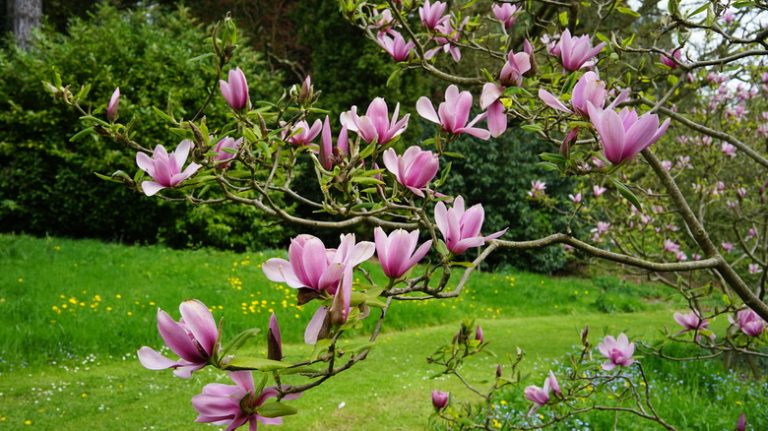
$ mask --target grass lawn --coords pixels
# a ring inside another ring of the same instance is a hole
[[[226,381],[225,377],[207,368],[188,381],[175,378],[171,373],[144,370],[134,356],[140,345],[161,346],[155,327],[155,312],[158,305],[178,317],[176,308],[181,299],[196,297],[212,307],[217,317],[225,316],[225,337],[252,326],[265,327],[271,309],[280,317],[287,357],[307,350],[299,341],[314,306],[296,307],[293,291],[265,280],[258,266],[275,253],[238,254],[208,251],[175,251],[160,247],[129,247],[92,242],[4,235],[0,241],[0,429],[81,430],[204,430],[217,428],[192,422],[196,414],[189,401],[207,381]],[[402,430],[425,429],[431,409],[431,389],[451,390],[453,400],[478,401],[451,378],[430,379],[436,370],[424,358],[450,339],[463,317],[478,317],[497,359],[486,355],[467,365],[467,375],[476,379],[492,378],[497,362],[518,345],[527,352],[523,368],[538,385],[551,360],[560,359],[578,340],[579,329],[589,323],[594,344],[606,333],[627,332],[631,338],[656,339],[661,328],[673,325],[667,291],[657,286],[637,286],[609,278],[594,279],[554,278],[519,272],[503,274],[477,273],[462,298],[442,302],[395,304],[385,332],[366,361],[293,402],[301,413],[286,419],[282,430]],[[692,429],[724,429],[741,410],[765,401],[766,393],[740,395],[738,390],[716,399],[714,386],[696,382],[694,367],[686,374],[693,384],[660,391],[659,396],[675,397],[663,410]],[[710,428],[694,417],[705,408]],[[677,373],[665,368],[658,377]]]

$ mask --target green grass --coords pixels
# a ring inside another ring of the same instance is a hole
[[[135,351],[140,345],[161,346],[155,326],[155,313],[158,305],[178,318],[176,308],[182,299],[197,297],[213,308],[216,317],[224,317],[225,337],[252,326],[265,327],[271,308],[280,318],[288,361],[307,350],[300,342],[304,327],[315,306],[295,307],[294,290],[266,281],[258,265],[265,259],[284,252],[237,254],[205,250],[175,251],[160,247],[129,247],[96,242],[0,235],[0,429],[113,430],[202,430],[218,428],[194,423],[195,412],[189,401],[206,382],[227,380],[222,374],[207,368],[188,381],[175,378],[171,373],[146,371],[136,360]],[[501,274],[476,273],[461,299],[395,304],[387,321],[387,328],[367,360],[293,402],[301,412],[287,419],[282,430],[425,430],[431,410],[430,393],[432,389],[450,390],[454,400],[477,403],[477,398],[450,378],[430,379],[437,369],[427,364],[424,358],[452,337],[464,317],[478,317],[493,350],[502,356],[520,346],[527,352],[523,369],[537,385],[552,360],[560,359],[578,340],[579,329],[589,323],[594,344],[606,333],[627,332],[631,338],[652,340],[664,326],[674,326],[666,290],[657,286],[628,284],[609,277],[593,279],[554,278],[520,272]],[[722,370],[706,363],[704,368],[659,364],[659,397],[667,397],[664,411],[686,425],[679,429],[724,429],[700,424],[728,424],[738,409],[766,402],[765,388],[730,385],[750,391],[751,401],[734,390],[728,391],[696,375],[722,376]],[[498,359],[483,355],[466,367],[470,379],[491,379]],[[380,277],[372,263],[366,266]],[[686,386],[675,383],[682,378]]]
[[[179,302],[196,297],[213,309],[217,319],[223,317],[225,338],[252,327],[265,328],[271,311],[276,311],[286,342],[301,342],[303,329],[315,310],[315,303],[297,308],[294,289],[267,281],[260,268],[260,263],[272,256],[284,256],[285,252],[238,254],[210,250],[180,251],[157,246],[141,247],[59,239],[38,239],[26,236],[0,235],[0,369],[17,363],[37,364],[95,353],[120,357],[144,345],[159,346],[160,340],[155,328],[156,308],[161,307],[177,319]],[[390,330],[437,325],[472,317],[492,319],[517,316],[574,315],[602,311],[628,312],[651,308],[640,297],[656,298],[669,293],[659,286],[634,285],[607,278],[592,280],[576,278],[554,278],[528,273],[492,274],[479,272],[474,274],[462,295],[457,299],[400,303],[390,311],[386,328]],[[383,276],[374,264],[365,264],[378,280]]]

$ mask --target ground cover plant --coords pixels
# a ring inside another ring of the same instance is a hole
[[[257,301],[268,311],[244,330],[228,323],[226,307],[194,298],[177,298],[178,307],[158,308],[155,318],[162,344],[147,343],[136,351],[141,366],[186,380],[219,369],[217,382],[205,384],[191,399],[198,421],[233,429],[278,424],[299,412],[300,403],[365,363],[397,316],[420,315],[420,307],[446,310],[422,313],[435,319],[455,308],[483,306],[483,294],[470,287],[495,251],[557,250],[581,260],[600,259],[635,271],[668,287],[686,307],[672,315],[677,327],[651,343],[627,327],[598,335],[586,325],[563,352],[563,367],[538,360],[529,377],[521,350],[506,350],[493,372],[476,384],[464,371],[470,360],[489,353],[491,339],[481,325],[468,319],[426,358],[439,375],[455,377],[467,391],[460,394],[433,389],[434,426],[452,429],[539,429],[595,423],[675,430],[699,424],[676,412],[665,395],[677,394],[661,376],[666,368],[657,361],[693,362],[720,359],[738,373],[722,378],[737,391],[762,392],[761,363],[766,357],[768,306],[764,300],[768,257],[768,219],[764,213],[766,150],[752,135],[767,136],[763,93],[768,92],[768,75],[763,72],[766,32],[760,22],[768,16],[763,5],[740,1],[732,12],[718,3],[631,6],[618,1],[573,3],[555,2],[375,2],[339,1],[340,11],[401,67],[391,77],[415,71],[443,80],[445,88],[416,100],[418,118],[436,125],[434,134],[417,138],[404,134],[417,117],[383,96],[343,112],[327,112],[318,103],[321,93],[309,76],[273,98],[252,97],[247,69],[231,63],[240,36],[230,16],[210,28],[210,54],[194,58],[209,65],[211,88],[196,110],[151,107],[155,118],[166,123],[171,140],[155,143],[129,120],[134,108],[120,103],[127,95],[116,88],[109,100],[90,100],[87,84],[78,89],[57,75],[43,84],[52,97],[78,113],[83,128],[71,141],[110,138],[135,156],[136,168],[96,174],[151,199],[182,200],[196,206],[242,205],[299,229],[285,251],[260,263],[259,270],[284,293],[285,309],[308,310],[307,318],[281,316],[268,298]],[[486,222],[487,207],[445,187],[455,159],[465,158],[454,141],[461,135],[484,141],[502,136],[512,127],[529,132],[549,145],[537,165],[578,186],[574,194],[554,193],[543,179],[533,180],[524,198],[540,206],[530,237],[512,236],[508,225],[492,231]],[[583,302],[606,312],[644,307],[643,301],[623,301],[624,282],[600,280],[611,285],[605,296]],[[750,401],[747,411],[729,420],[737,430],[760,425],[763,419]],[[214,101],[229,105],[225,120],[205,116]],[[499,414],[501,401],[520,399],[529,407]],[[395,359],[384,373],[398,375],[411,367]],[[723,416],[700,423],[704,426],[726,421],[728,406],[717,404]],[[53,313],[73,313],[67,303],[50,306]],[[547,211],[566,216],[555,223],[545,221]],[[265,349],[249,348],[253,340],[267,338]],[[85,308],[85,300],[63,296],[69,304]],[[569,294],[561,291],[555,308],[569,302]],[[298,339],[308,346],[292,351],[289,340]],[[405,333],[414,322],[400,317]],[[474,92],[479,95],[479,111],[473,111]],[[520,304],[535,303],[533,291]],[[541,344],[556,337],[545,330]],[[501,315],[497,304],[484,309]],[[291,211],[298,203],[311,211]],[[243,300],[240,314],[250,311]]]

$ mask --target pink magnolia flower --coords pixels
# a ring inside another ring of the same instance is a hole
[[[398,229],[387,235],[381,227],[377,227],[374,231],[376,249],[376,253],[384,273],[392,279],[396,279],[402,276],[420,261],[430,249],[432,244],[432,240],[427,241],[417,248],[419,236],[419,230],[408,232],[402,229]]]
[[[750,274],[757,274],[762,272],[762,269],[760,265],[755,263],[753,263],[748,265],[748,270]]]
[[[531,58],[529,54],[525,52],[514,53],[511,49],[507,55],[507,61],[501,70],[499,79],[502,84],[506,86],[522,86],[523,80],[523,75],[531,69]]]
[[[212,150],[217,154],[212,158],[218,169],[226,169],[229,167],[230,163],[236,156],[236,154],[243,142],[243,137],[236,140],[227,136],[218,141]]]
[[[311,101],[314,97],[314,88],[312,84],[311,77],[310,75],[307,75],[305,79],[302,83],[299,89],[298,98],[301,102],[305,103]]]
[[[459,195],[454,201],[452,208],[448,209],[443,202],[438,202],[434,211],[435,222],[442,235],[447,248],[453,253],[457,255],[464,253],[467,249],[482,246],[487,241],[498,238],[507,232],[507,228],[487,236],[481,236],[481,231],[484,220],[484,211],[481,204],[476,204],[465,211],[464,199]]]
[[[432,390],[432,403],[435,409],[439,411],[443,409],[447,406],[449,399],[449,393],[444,391]]]
[[[424,197],[423,191],[438,172],[439,166],[439,160],[437,155],[430,151],[422,150],[417,146],[411,146],[404,152],[402,156],[397,156],[395,150],[391,148],[387,149],[383,155],[383,159],[386,169],[394,175],[399,183],[405,186],[415,194],[420,197]]]
[[[194,144],[189,140],[183,140],[175,150],[169,154],[162,145],[157,145],[154,150],[151,158],[146,154],[142,152],[137,153],[136,158],[136,162],[140,169],[144,170],[154,181],[143,181],[141,187],[146,196],[152,196],[162,189],[166,188],[175,187],[191,176],[201,168],[201,165],[193,162],[188,165],[186,169],[181,170],[188,157],[190,151]]]
[[[623,333],[621,333],[616,340],[613,336],[606,336],[603,342],[598,345],[598,351],[609,360],[602,365],[603,370],[609,371],[618,366],[628,367],[635,361],[631,358],[634,353],[635,347],[634,343],[629,343],[627,336]]]
[[[461,52],[459,47],[455,43],[459,41],[464,27],[470,18],[466,17],[460,24],[458,28],[454,28],[449,16],[444,18],[435,26],[434,31],[439,35],[432,38],[438,46],[429,50],[424,53],[424,58],[428,60],[434,57],[441,50],[446,53],[450,53],[455,62],[461,61]]]
[[[238,67],[228,72],[228,81],[221,80],[219,81],[221,93],[233,110],[240,110],[245,108],[248,106],[249,100],[248,85],[244,74],[241,69]]]
[[[675,253],[675,257],[677,261],[686,261],[688,258],[686,254],[682,251],[678,251]]]
[[[731,24],[733,23],[735,19],[735,15],[731,10],[727,10],[723,15],[723,21],[727,24]]]
[[[731,144],[727,143],[723,143],[721,146],[721,150],[723,154],[731,158],[737,157],[736,156],[737,148]]]
[[[415,46],[415,42],[411,41],[406,42],[402,35],[398,32],[394,30],[390,30],[387,32],[379,32],[377,36],[377,43],[397,62],[401,62],[407,60],[412,50]]]
[[[430,4],[429,0],[425,0],[424,5],[418,8],[420,18],[423,25],[429,30],[433,30],[442,22],[450,18],[444,14],[447,6],[446,3],[437,0],[434,4]]]
[[[527,193],[530,198],[535,199],[546,195],[546,183],[542,181],[538,180],[531,180],[531,189]]]
[[[111,97],[107,107],[107,117],[109,121],[113,121],[117,118],[119,103],[120,95],[120,91],[118,86],[114,91]]]
[[[432,103],[427,97],[423,96],[419,98],[416,105],[417,111],[422,117],[436,124],[440,124],[446,132],[454,134],[468,134],[483,140],[487,140],[490,136],[490,131],[473,127],[476,123],[484,118],[486,114],[480,114],[467,124],[472,104],[472,94],[468,91],[459,92],[458,87],[454,85],[450,85],[446,90],[445,95],[445,101],[441,102],[436,112]]]
[[[338,325],[344,324],[348,319],[351,306],[351,300],[353,280],[353,265],[349,264],[344,264],[341,270],[342,274],[338,287],[333,295],[331,307],[324,305],[318,308],[305,329],[304,338],[306,344],[315,345],[319,338],[327,336],[328,332],[328,328],[331,324]]]
[[[492,10],[494,17],[502,23],[505,30],[510,29],[514,24],[516,20],[516,15],[519,10],[518,6],[507,3],[500,4],[494,3],[492,6]]]
[[[144,346],[139,349],[138,354],[139,360],[144,367],[153,370],[173,368],[176,376],[183,378],[191,378],[191,373],[206,366],[217,353],[219,335],[216,322],[209,310],[203,303],[197,300],[191,300],[181,303],[179,308],[182,317],[177,323],[164,311],[158,308],[157,317],[157,328],[166,345],[181,358],[176,361],[169,359],[150,347]]]
[[[531,385],[525,388],[524,393],[525,398],[534,403],[534,404],[527,414],[530,416],[536,412],[541,407],[547,404],[550,400],[550,394],[554,388],[556,394],[563,396],[558,382],[551,370],[544,382],[543,387],[539,387],[535,385]]]
[[[672,162],[668,160],[665,160],[661,162],[662,168],[666,171],[671,171],[673,164]]]
[[[725,242],[721,243],[721,247],[722,247],[724,251],[729,253],[733,250],[734,246],[732,243],[728,242]]]
[[[407,129],[410,114],[407,114],[398,121],[399,109],[399,103],[396,105],[390,121],[387,103],[383,98],[377,97],[370,103],[364,116],[357,115],[357,107],[353,106],[350,111],[345,112],[340,115],[340,121],[342,125],[347,127],[351,131],[356,132],[363,140],[369,143],[375,141],[379,144],[384,145],[388,143],[403,133]]]
[[[338,160],[343,158],[349,153],[348,136],[348,130],[346,126],[343,126],[338,136],[335,150],[333,144],[332,133],[328,116],[326,116],[323,126],[321,138],[322,142],[319,151],[319,157],[321,164],[325,169],[330,170]]]
[[[484,341],[484,332],[481,326],[479,325],[476,326],[475,336],[475,340],[479,341],[481,343],[485,342]]]
[[[599,185],[594,185],[593,188],[593,195],[597,198],[598,198],[604,194],[607,190],[606,188]]]
[[[584,35],[577,37],[572,37],[569,30],[567,28],[561,35],[559,41],[554,50],[560,58],[562,64],[565,69],[572,72],[584,67],[592,66],[595,62],[589,61],[594,57],[601,52],[605,44],[601,42],[593,48],[590,36]]]
[[[751,337],[757,337],[761,335],[766,326],[766,322],[761,318],[752,310],[748,308],[743,309],[738,311],[735,320],[729,316],[729,321],[733,324],[737,325],[743,333]]]
[[[749,239],[756,238],[758,235],[757,229],[753,226],[748,230],[747,237]]]
[[[504,91],[504,87],[494,83],[485,83],[480,98],[480,103],[481,109],[486,109],[486,120],[491,137],[498,137],[506,131],[507,127],[507,117],[505,112],[505,108],[500,99]]]
[[[577,195],[570,194],[568,195],[570,200],[575,204],[577,204],[581,203],[582,199],[582,194],[580,193],[575,194]]]
[[[691,331],[695,331],[707,328],[709,325],[709,321],[701,318],[697,311],[693,311],[683,314],[676,311],[673,316],[675,321],[684,328],[682,332]]]
[[[211,383],[204,386],[202,392],[192,398],[192,404],[199,414],[195,422],[210,423],[221,426],[226,426],[226,431],[232,431],[248,423],[250,431],[255,431],[259,422],[265,425],[280,425],[284,420],[280,417],[272,417],[272,412],[266,412],[262,415],[259,410],[269,398],[276,398],[280,394],[275,387],[267,387],[257,394],[256,389],[251,371],[236,371],[228,373],[235,385],[228,385],[217,383]],[[302,394],[290,394],[281,399],[288,400],[297,398]]]
[[[611,109],[603,110],[589,103],[589,117],[601,140],[605,157],[615,165],[631,159],[637,154],[657,141],[666,131],[670,123],[670,119],[665,120],[660,126],[658,115],[647,113],[639,117],[633,109],[625,108],[618,113]]]
[[[299,146],[309,145],[320,133],[322,128],[322,123],[319,119],[314,121],[311,128],[307,121],[301,120],[297,122],[290,128],[290,132],[288,134],[287,142]]]
[[[605,88],[605,83],[599,79],[598,75],[594,72],[588,71],[579,79],[573,89],[570,102],[572,109],[568,108],[559,98],[543,89],[539,89],[538,96],[543,102],[554,109],[571,114],[575,113],[585,118],[589,118],[588,106],[591,104],[598,108],[602,109],[605,104],[608,94]],[[629,90],[623,90],[606,109],[612,109],[627,99],[629,95]]]
[[[356,244],[354,234],[340,235],[340,244],[338,249],[327,249],[320,239],[308,234],[302,234],[292,239],[289,248],[289,260],[278,258],[271,258],[262,265],[262,269],[267,278],[272,281],[287,283],[290,288],[308,288],[318,292],[326,292],[330,294],[335,294],[346,265],[353,267],[367,260],[374,254],[375,246],[372,242],[364,241]]]
[[[736,430],[737,431],[746,431],[746,427],[747,423],[745,414],[742,412],[739,416],[737,423]]]
[[[663,247],[664,251],[674,253],[680,251],[680,246],[672,240],[666,239],[665,238]]]
[[[676,48],[678,49],[673,50],[671,54],[661,54],[660,58],[660,62],[664,65],[668,67],[673,69],[677,68],[680,63],[682,52],[681,48]]]
[[[282,341],[280,328],[275,314],[273,312],[270,317],[267,334],[268,344],[268,359],[280,361],[283,357],[282,350]]]

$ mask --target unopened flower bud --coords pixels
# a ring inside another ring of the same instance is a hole
[[[435,390],[432,393],[432,401],[434,408],[438,411],[442,410],[447,406],[449,399],[449,393],[441,391]]]

